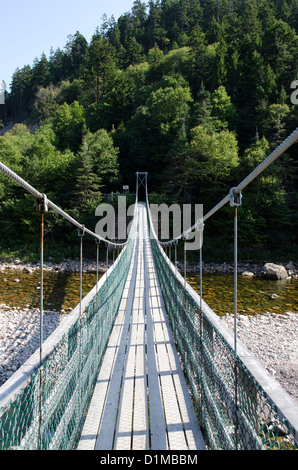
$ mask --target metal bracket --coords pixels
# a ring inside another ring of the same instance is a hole
[[[205,226],[202,219],[201,219],[197,222],[196,229],[197,231],[202,232],[204,231],[204,226]]]
[[[242,203],[242,196],[241,192],[237,193],[235,193],[235,189],[237,188],[232,188],[230,191],[230,206],[235,207],[240,207]]]
[[[82,236],[81,237],[85,235],[85,227],[83,224],[81,229],[80,227],[78,230],[78,236]]]
[[[44,193],[42,196],[42,200],[38,199],[36,199],[36,203],[37,211],[41,213],[45,213],[48,212],[48,200],[46,195]]]

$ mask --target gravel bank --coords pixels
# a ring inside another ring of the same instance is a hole
[[[67,272],[74,273],[80,271],[80,263],[79,259],[70,260],[66,259],[59,263],[55,263],[52,261],[48,261],[44,262],[44,271],[61,272]],[[13,259],[3,262],[0,261],[0,273],[7,270],[24,271],[29,273],[40,269],[40,263],[25,263],[18,259]],[[93,260],[84,259],[82,264],[83,272],[96,273],[96,262]],[[99,261],[99,272],[104,273],[111,264],[111,258],[108,261],[108,267],[106,263],[107,262]]]
[[[40,310],[36,308],[32,309],[26,308],[24,309],[12,308],[0,303],[0,386],[39,348],[40,334]],[[45,341],[50,335],[59,325],[65,316],[55,311],[45,310],[44,315],[44,322],[43,337]]]
[[[237,335],[240,341],[245,344],[258,360],[289,394],[298,404],[298,313],[290,312],[281,315],[266,313],[262,315],[238,315],[237,326]],[[220,319],[231,329],[234,330],[234,315],[227,314]]]

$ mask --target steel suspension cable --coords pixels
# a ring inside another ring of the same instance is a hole
[[[170,241],[172,242],[181,239],[197,228],[199,223],[204,222],[231,200],[231,193],[238,194],[246,187],[259,175],[279,157],[291,146],[298,140],[298,127],[290,134],[290,136],[286,139],[262,162],[236,187],[231,189],[230,193],[227,195],[216,205],[206,214],[201,218],[196,221],[194,225]],[[164,242],[158,241],[162,244],[170,242]]]
[[[103,241],[107,243],[112,246],[124,246],[128,243],[128,239],[125,243],[115,243],[108,240],[93,232],[87,228],[82,224],[72,217],[51,201],[52,200],[47,199],[48,206],[67,220],[72,224],[78,228],[96,239]],[[0,169],[3,173],[22,187],[28,192],[34,196],[37,200],[42,201],[45,195],[41,193],[37,190],[31,185],[14,172],[4,164],[0,161]]]

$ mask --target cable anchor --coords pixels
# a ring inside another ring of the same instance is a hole
[[[237,188],[232,188],[230,191],[230,206],[233,207],[240,207],[242,203],[242,196],[241,192],[237,192],[236,194],[235,189]]]
[[[37,211],[41,213],[45,213],[48,212],[48,199],[46,195],[44,194],[42,194],[42,199],[36,199],[36,205]]]
[[[82,224],[81,228],[78,229],[78,236],[83,237],[85,234],[85,226],[83,225]]]
[[[204,230],[205,225],[203,221],[203,219],[199,219],[201,220],[198,220],[196,227],[196,230],[199,232],[203,232]]]

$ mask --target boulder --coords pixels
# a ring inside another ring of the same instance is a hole
[[[284,266],[271,263],[266,263],[264,267],[264,272],[267,277],[274,279],[286,279],[288,278],[288,274],[287,271]]]
[[[242,276],[247,277],[254,277],[254,273],[249,271],[244,271],[243,273],[242,271]]]

